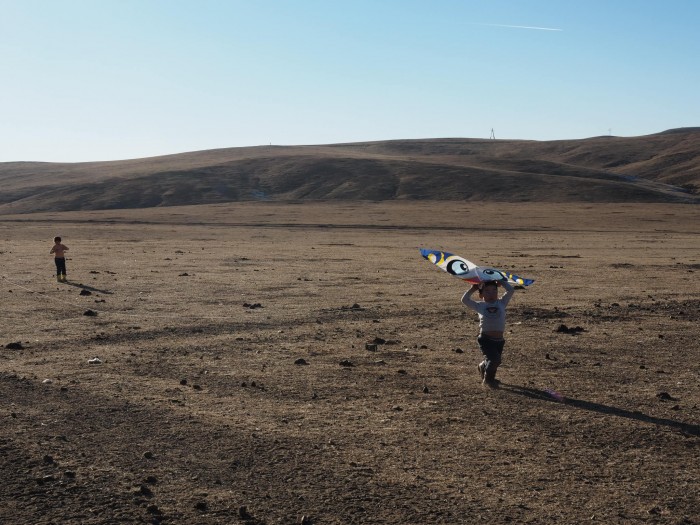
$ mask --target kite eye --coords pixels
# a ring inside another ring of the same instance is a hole
[[[484,269],[482,273],[485,275],[493,278],[493,280],[507,280],[503,273],[497,270],[492,269],[488,268],[490,269]]]
[[[446,268],[447,272],[453,275],[460,275],[464,274],[468,272],[468,267],[465,262],[459,260],[455,260],[447,264]]]

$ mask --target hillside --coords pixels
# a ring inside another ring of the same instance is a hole
[[[261,200],[440,200],[538,202],[700,202],[700,128],[684,128],[647,136],[627,138],[606,136],[580,140],[546,141],[455,139],[406,140],[311,146],[268,146],[211,150],[132,160],[67,164],[28,162],[0,163],[0,213],[137,208]]]

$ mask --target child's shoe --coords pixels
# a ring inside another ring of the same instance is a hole
[[[483,362],[477,365],[478,372],[481,379],[483,382],[485,375],[485,367]]]
[[[67,283],[67,278],[65,274],[64,273],[61,277],[61,282],[65,283],[66,281]]]
[[[498,389],[500,384],[500,381],[494,378],[490,379],[485,377],[482,382],[483,386],[494,389]]]
[[[61,275],[57,275],[57,282],[61,283],[62,281]]]
[[[495,371],[489,372],[485,371],[482,383],[485,386],[491,388],[498,388],[500,383],[495,377],[496,373]]]

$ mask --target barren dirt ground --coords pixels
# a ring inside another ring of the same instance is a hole
[[[425,203],[385,204],[260,204],[0,217],[2,324],[0,330],[0,524],[264,524],[699,523],[700,463],[700,209],[696,206]],[[483,389],[477,376],[476,315],[459,304],[466,285],[421,259],[418,247],[442,249],[537,280],[511,301],[500,390]],[[69,249],[67,284],[56,284],[50,251],[53,235],[61,235]],[[574,329],[575,335],[556,330],[562,325]]]

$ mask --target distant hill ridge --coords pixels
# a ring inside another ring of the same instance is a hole
[[[457,138],[401,140],[309,146],[268,146],[218,149],[131,160],[81,163],[0,162],[0,214],[17,213],[136,208],[262,200],[286,201],[323,200],[441,200],[535,202],[700,202],[700,127],[672,129],[657,134],[630,138],[607,136],[576,140],[545,141],[466,139]]]

